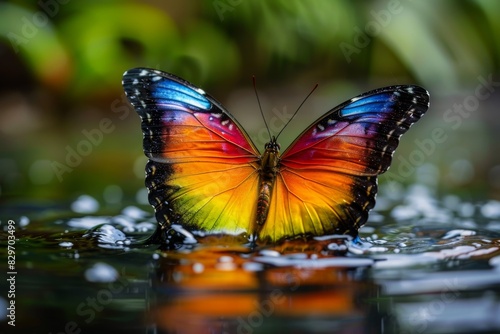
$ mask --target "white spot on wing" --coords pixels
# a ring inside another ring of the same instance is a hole
[[[161,80],[163,78],[160,76],[154,76],[152,79],[152,81],[155,81],[153,82]]]
[[[132,83],[133,85],[137,85],[139,83],[138,79],[134,79]]]
[[[148,71],[146,70],[142,70],[139,74],[139,76],[146,76],[148,73]]]

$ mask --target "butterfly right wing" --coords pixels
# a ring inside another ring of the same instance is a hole
[[[252,224],[255,219],[258,188],[258,173],[259,153],[247,135],[232,116],[227,112],[212,98],[186,81],[164,72],[140,68],[129,70],[124,74],[123,85],[128,98],[142,119],[142,128],[144,136],[144,151],[149,160],[146,167],[146,182],[149,192],[149,201],[154,206],[157,220],[162,228],[167,229],[173,224],[181,224],[191,230],[202,230],[207,232],[237,234],[252,233]]]
[[[259,236],[261,240],[277,241],[285,238],[310,235],[322,235],[330,233],[345,233],[356,235],[358,230],[367,220],[369,211],[375,204],[375,197],[377,190],[377,176],[383,173],[389,168],[393,154],[398,145],[400,137],[426,112],[429,106],[429,93],[419,86],[392,86],[374,90],[354,98],[332,109],[315,122],[298,137],[283,154],[280,161],[280,169],[275,183],[267,221],[263,226]]]

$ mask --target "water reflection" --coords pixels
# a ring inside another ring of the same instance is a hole
[[[163,253],[153,283],[153,294],[157,297],[150,316],[161,332],[171,333],[265,333],[278,330],[295,332],[326,333],[335,329],[340,333],[355,333],[380,332],[373,327],[371,319],[376,311],[376,304],[368,302],[380,294],[378,286],[367,280],[367,269],[373,261],[366,259],[361,263],[358,258],[350,260],[343,257],[319,257],[311,251],[279,254],[275,249],[253,252],[246,248],[236,246],[224,247],[213,245],[205,245],[190,251]],[[309,244],[295,245],[286,248],[311,248]]]
[[[334,235],[321,237],[306,241],[291,241],[272,247],[256,248],[216,236],[206,236],[168,251],[140,243],[154,231],[156,222],[151,214],[134,206],[128,206],[113,214],[95,213],[68,214],[59,207],[44,211],[35,206],[32,213],[25,205],[17,214],[14,206],[6,213],[18,223],[16,248],[19,252],[16,265],[17,332],[64,333],[66,324],[90,333],[117,331],[124,333],[433,333],[488,333],[500,331],[500,239],[498,224],[500,203],[492,201],[479,205],[448,197],[445,201],[422,202],[409,212],[410,204],[387,201],[387,211],[373,212],[367,225],[356,240]],[[0,311],[0,333],[11,329]],[[0,305],[7,300],[0,296]],[[0,287],[7,292],[5,282]],[[0,241],[3,250],[7,243]]]

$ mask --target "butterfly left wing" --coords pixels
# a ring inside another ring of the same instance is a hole
[[[350,100],[333,109],[315,122],[298,137],[282,155],[270,205],[268,219],[261,229],[259,239],[274,241],[293,236],[320,235],[331,233],[347,233],[355,236],[359,228],[366,222],[369,210],[374,206],[377,189],[377,176],[389,168],[394,150],[398,145],[400,136],[427,111],[429,104],[429,96],[426,90],[417,86],[392,86],[371,91]]]
[[[167,231],[171,224],[180,224],[189,229],[231,234],[252,233],[251,225],[255,219],[258,181],[258,170],[259,153],[247,135],[237,122],[217,101],[195,86],[173,75],[156,70],[138,68],[124,72],[123,84],[127,97],[141,118],[144,138],[144,151],[149,160],[146,167],[146,182],[149,192],[149,201],[154,207],[160,227],[157,231]]]

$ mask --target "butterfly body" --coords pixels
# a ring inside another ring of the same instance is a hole
[[[261,155],[237,120],[217,101],[195,86],[173,75],[159,71],[139,68],[127,71],[124,75],[123,83],[127,97],[141,118],[144,138],[144,151],[149,160],[146,166],[146,185],[149,191],[149,200],[155,209],[161,242],[167,242],[164,236],[173,224],[180,224],[186,228],[214,233],[241,235],[262,242],[276,242],[284,239],[331,233],[357,234],[357,230],[366,222],[369,210],[374,207],[377,188],[377,176],[388,169],[401,135],[426,112],[429,104],[429,94],[419,86],[391,86],[369,92],[352,99],[330,110],[311,125],[282,153],[275,137],[271,138]]]
[[[274,136],[271,141],[265,145],[265,150],[260,161],[260,181],[259,194],[257,202],[257,212],[256,219],[257,229],[264,224],[267,218],[273,190],[276,177],[279,171],[279,143],[278,145]]]

